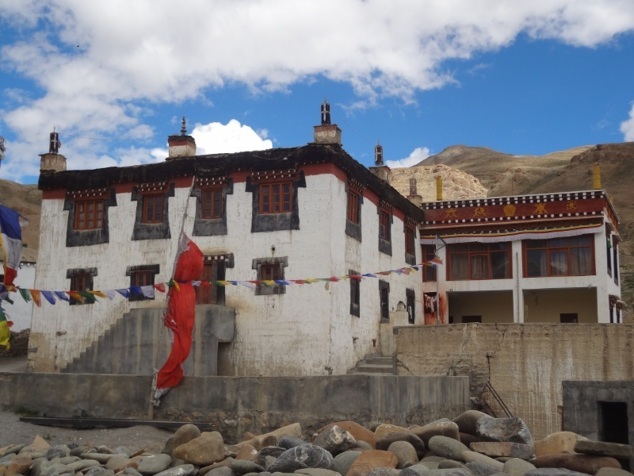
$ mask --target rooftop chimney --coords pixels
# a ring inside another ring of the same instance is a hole
[[[67,161],[65,157],[59,153],[59,148],[61,147],[61,143],[59,139],[59,135],[55,130],[49,134],[49,152],[44,154],[40,154],[40,173],[45,172],[56,172],[65,171],[67,168]]]
[[[420,207],[422,203],[422,196],[420,196],[417,192],[417,179],[415,178],[410,178],[409,181],[409,186],[410,184],[409,191],[408,200],[413,203],[417,206]]]
[[[325,99],[321,106],[321,124],[314,127],[314,142],[321,144],[341,144],[341,129],[335,124],[331,124],[330,105]]]
[[[191,136],[187,135],[186,119],[183,116],[181,126],[181,135],[172,135],[168,137],[168,148],[169,152],[166,160],[175,159],[183,157],[191,157],[196,155],[196,144],[194,138]]]
[[[374,173],[378,177],[387,182],[390,183],[391,179],[391,171],[388,166],[384,165],[383,156],[383,148],[379,143],[375,147],[375,167],[370,167],[370,171]]]

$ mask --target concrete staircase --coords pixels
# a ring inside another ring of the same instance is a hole
[[[355,367],[348,372],[350,374],[362,374],[385,375],[396,375],[395,359],[394,356],[384,356],[377,354],[371,354],[366,356],[360,361],[359,361]]]

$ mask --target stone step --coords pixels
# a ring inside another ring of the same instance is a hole
[[[393,361],[393,357],[375,356],[365,356],[367,357],[357,363],[356,367],[352,369],[349,373],[354,374],[374,374],[395,375]]]

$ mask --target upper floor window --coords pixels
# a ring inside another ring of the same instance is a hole
[[[144,194],[142,199],[143,205],[143,210],[142,223],[161,223],[163,220],[165,197],[165,193],[159,193],[157,194]]]
[[[75,205],[73,229],[78,231],[85,230],[92,230],[101,229],[104,224],[104,199],[85,199],[81,200],[77,200]]]
[[[511,245],[509,242],[503,243],[486,243],[472,242],[474,243],[456,244],[451,244],[447,246],[448,261],[448,280],[475,280],[498,279],[507,279],[512,277],[511,258]]]
[[[361,185],[355,181],[350,180],[346,185],[347,198],[346,213],[346,234],[360,241],[362,236],[361,229],[361,209],[363,201],[363,189]]]
[[[207,177],[204,176],[196,178],[195,186],[192,189],[191,196],[196,197],[196,212],[193,230],[193,236],[205,236],[226,235],[228,231],[227,224],[227,202],[226,197],[233,193],[233,182],[231,178],[224,176],[219,176]]]
[[[268,232],[282,230],[300,230],[298,195],[298,187],[307,187],[303,171],[291,169],[262,172],[255,172],[247,178],[246,191],[252,193],[252,232]]]
[[[405,245],[405,262],[412,265],[416,264],[416,228],[414,224],[406,220],[404,225]]]
[[[388,211],[381,209],[379,212],[379,237],[386,241],[391,241],[391,215]]]
[[[128,267],[125,275],[130,276],[130,289],[129,300],[134,301],[149,300],[154,299],[154,292],[155,276],[159,271],[159,265],[141,265]]]
[[[170,233],[168,215],[169,197],[174,195],[174,184],[166,182],[155,182],[151,183],[143,183],[133,188],[131,200],[137,202],[135,219],[132,237],[133,240],[162,239],[170,238]]]
[[[223,194],[223,186],[217,186],[215,187],[201,189],[201,218],[206,219],[214,219],[222,217],[224,205]]]
[[[263,183],[258,187],[260,188],[259,213],[264,214],[286,213],[291,211],[292,207],[293,189],[292,183],[289,180],[288,182],[274,183]]]
[[[100,189],[90,189],[71,191],[67,192],[64,203],[64,210],[68,211],[68,218],[66,238],[66,246],[70,247],[79,246],[85,246],[109,242],[108,207],[117,205],[114,188],[102,188]]]
[[[392,207],[386,203],[383,202],[379,204],[378,212],[379,218],[379,251],[389,255],[392,255],[391,233],[391,229],[393,217],[392,212]]]
[[[523,245],[524,271],[525,277],[572,276],[582,276],[595,274],[594,259],[594,242],[592,234],[579,236],[546,240],[524,240]]]

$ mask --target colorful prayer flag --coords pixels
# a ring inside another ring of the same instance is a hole
[[[4,206],[0,205],[0,246],[3,252],[4,274],[4,283],[8,287],[13,285],[21,259],[22,248],[21,229],[19,220],[20,214],[14,210]]]

